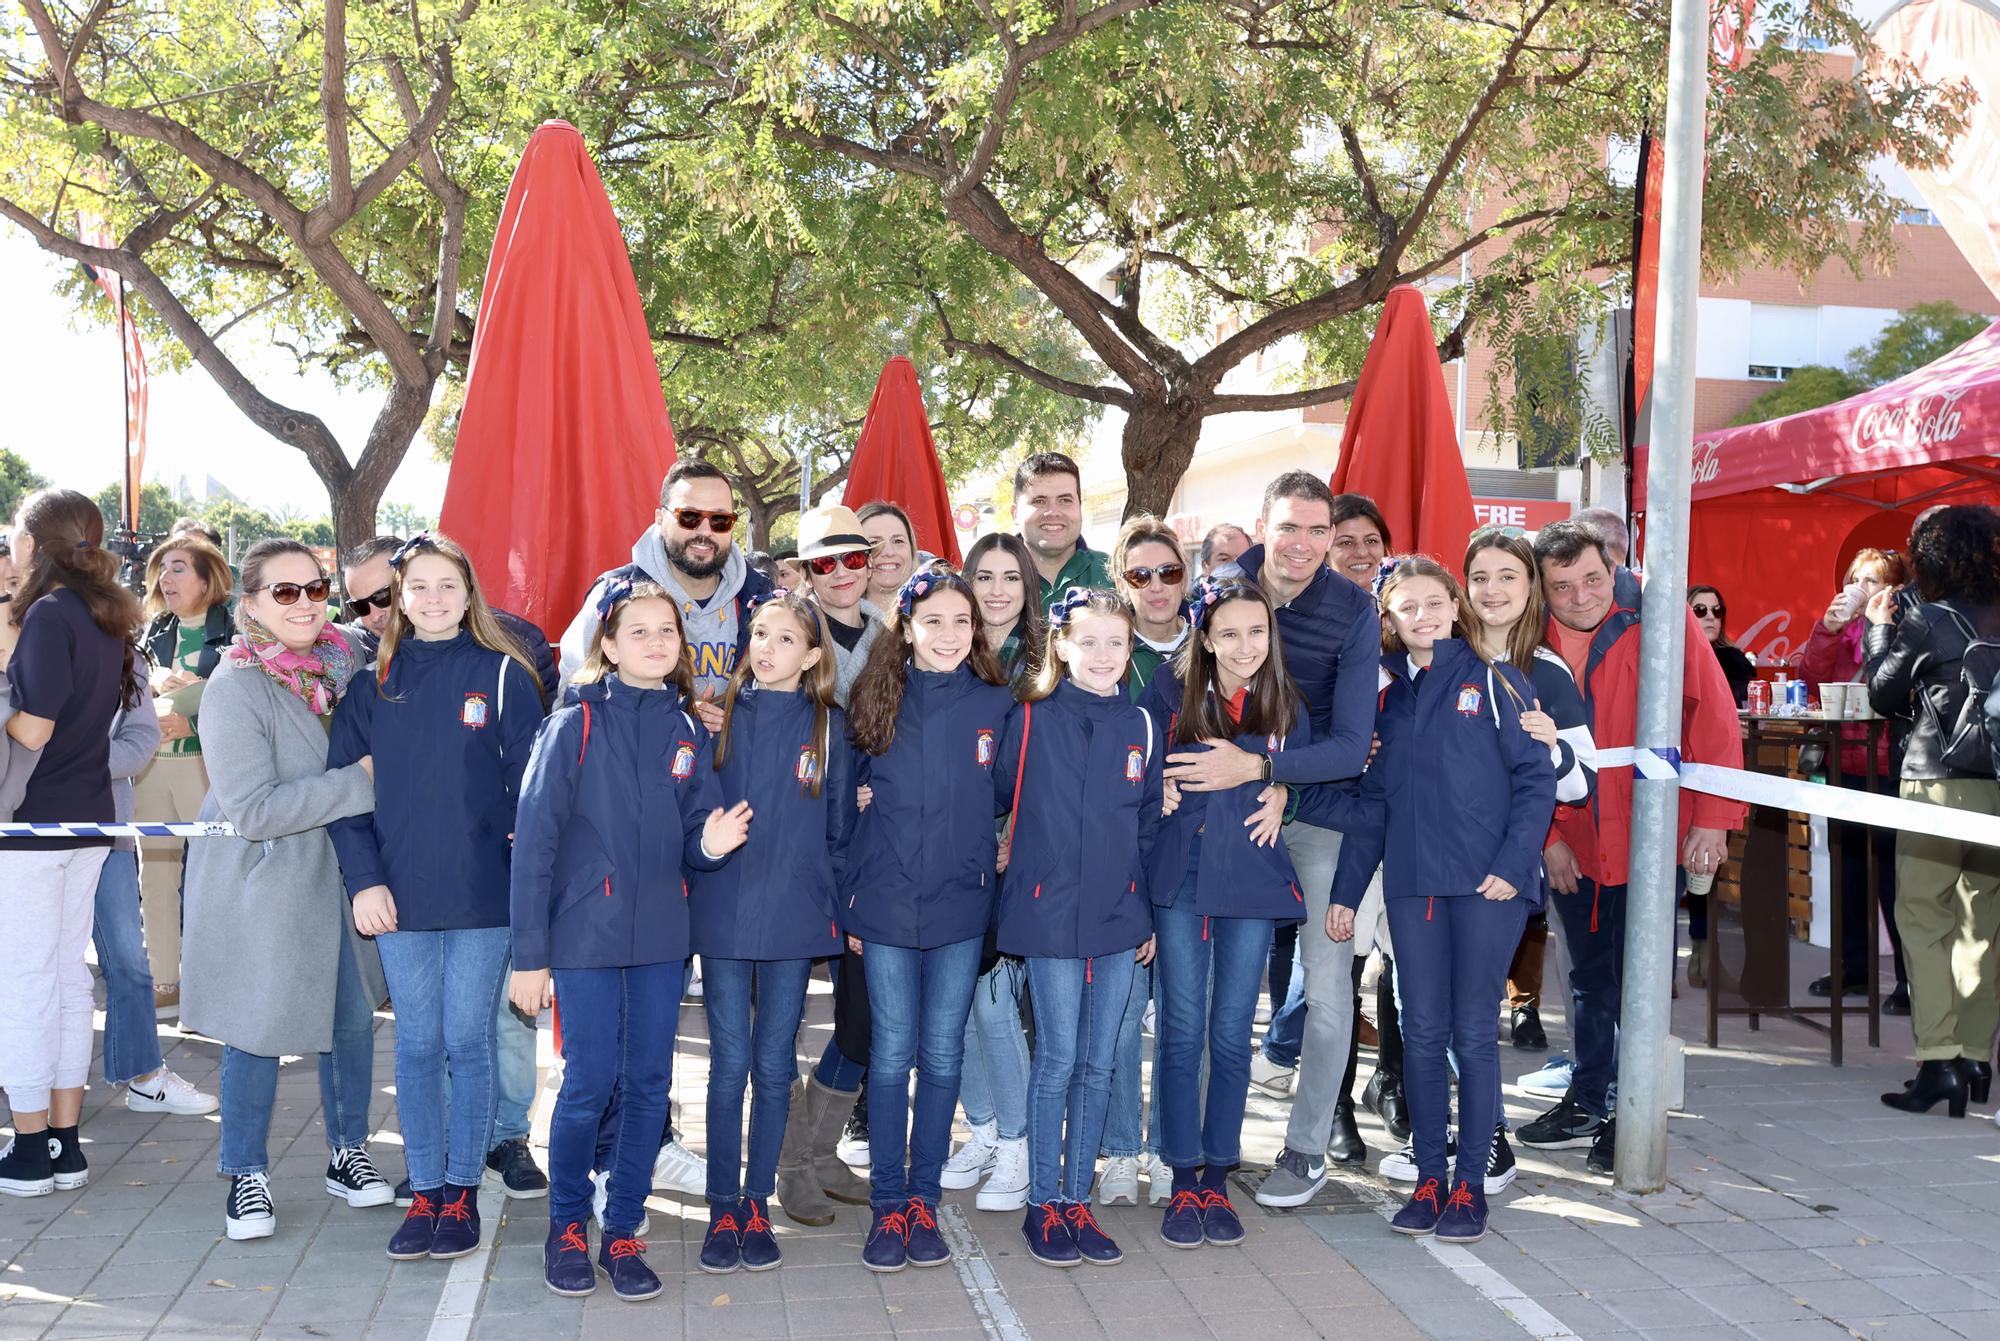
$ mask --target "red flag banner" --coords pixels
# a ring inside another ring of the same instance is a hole
[[[114,272],[84,267],[113,306],[114,321],[120,332],[126,423],[125,428],[126,446],[125,481],[123,506],[125,527],[136,533],[139,524],[141,483],[146,452],[146,438],[149,398],[149,377],[140,335],[125,298],[123,278]],[[109,249],[118,245],[101,224],[90,223],[82,230],[80,239],[89,245]]]
[[[915,368],[907,357],[897,356],[889,360],[880,375],[851,462],[842,504],[857,509],[872,501],[893,502],[910,515],[919,548],[956,565],[961,562],[949,494],[933,440]]]

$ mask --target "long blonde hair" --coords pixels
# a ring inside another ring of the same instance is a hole
[[[1406,650],[1389,613],[1391,600],[1398,589],[1414,579],[1429,578],[1440,582],[1451,596],[1455,611],[1455,627],[1453,635],[1462,638],[1483,661],[1491,661],[1474,632],[1477,621],[1463,587],[1449,571],[1426,555],[1407,555],[1392,560],[1394,567],[1380,585],[1377,595],[1378,608],[1382,618],[1382,648],[1385,653]]]
[[[1019,696],[1022,702],[1038,702],[1050,697],[1069,672],[1068,666],[1058,653],[1058,646],[1078,620],[1097,614],[1122,619],[1132,643],[1137,641],[1136,621],[1133,609],[1121,596],[1104,590],[1071,588],[1057,603],[1056,615],[1049,622],[1039,668],[1034,677],[1022,685]],[[1128,643],[1127,674],[1130,662],[1130,647]]]
[[[811,780],[810,795],[820,797],[831,746],[831,714],[836,702],[837,673],[831,632],[822,610],[804,594],[782,589],[757,604],[751,616],[751,628],[772,609],[788,612],[805,631],[812,648],[821,652],[819,660],[800,674],[800,689],[815,706],[812,739],[817,743],[819,765]],[[728,760],[733,734],[734,714],[741,692],[754,674],[747,651],[729,680],[722,698],[723,718],[715,739],[714,766],[719,772]]]
[[[658,583],[648,579],[630,584],[629,590],[618,599],[603,617],[581,665],[569,682],[574,685],[600,683],[612,677],[617,665],[603,652],[603,642],[615,638],[627,610],[636,600],[657,599],[665,602],[672,610],[682,649],[673,671],[666,680],[681,691],[684,700],[692,700],[694,693],[693,653],[686,636],[680,603]]]
[[[1475,532],[1469,541],[1463,564],[1468,583],[1473,560],[1484,551],[1497,550],[1510,556],[1523,565],[1528,595],[1524,612],[1508,632],[1505,660],[1525,674],[1532,672],[1537,648],[1543,645],[1546,635],[1547,615],[1532,546],[1524,536],[1507,534],[1496,529],[1484,528]],[[1476,621],[1464,629],[1463,637],[1477,648],[1483,646]],[[1467,611],[1471,609],[1468,598],[1462,603]]]
[[[413,559],[432,552],[455,564],[466,586],[467,603],[461,624],[479,646],[510,658],[526,672],[540,702],[542,693],[540,675],[520,644],[500,626],[484,594],[468,556],[456,542],[441,534],[425,533],[413,538],[396,552],[402,561],[391,560],[391,590],[389,619],[377,651],[376,675],[378,686],[384,690],[394,656],[402,640],[412,632],[402,602],[405,568]]]

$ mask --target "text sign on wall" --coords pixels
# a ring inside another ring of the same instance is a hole
[[[1511,526],[1534,532],[1553,522],[1566,519],[1572,515],[1572,505],[1564,501],[1475,497],[1473,501],[1475,515],[1478,525]]]

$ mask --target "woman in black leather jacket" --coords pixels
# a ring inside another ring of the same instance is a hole
[[[1910,545],[1919,600],[1898,617],[1897,591],[1885,588],[1868,602],[1864,670],[1874,711],[1908,723],[1899,790],[1903,799],[2000,816],[2000,785],[1989,768],[1955,768],[1944,758],[1967,693],[1960,666],[1967,645],[1976,639],[2000,639],[2000,512],[1986,505],[1943,508],[1917,524]],[[1995,1032],[2000,1026],[2000,998],[1996,998],[1996,967],[2000,967],[2000,849],[1906,830],[1898,835],[1896,917],[1908,966],[1919,1073],[1902,1092],[1882,1095],[1885,1105],[1924,1113],[1942,1099],[1954,1118],[1989,1097]]]

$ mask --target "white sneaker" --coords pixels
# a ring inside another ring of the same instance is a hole
[[[1413,1184],[1418,1181],[1418,1170],[1413,1143],[1406,1143],[1399,1151],[1384,1156],[1379,1166],[1380,1175],[1390,1182]],[[1456,1135],[1447,1133],[1446,1154],[1447,1161],[1455,1160],[1457,1152]],[[1488,1183],[1489,1190],[1497,1190]]]
[[[1096,1201],[1101,1205],[1138,1205],[1139,1160],[1131,1156],[1109,1157],[1098,1180]]]
[[[594,1188],[592,1203],[592,1215],[602,1229],[608,1200],[608,1172],[592,1172],[591,1177]],[[650,1215],[642,1208],[640,1222],[633,1232],[635,1238],[646,1238],[650,1225]]]
[[[1292,1097],[1296,1076],[1296,1067],[1282,1067],[1267,1060],[1264,1051],[1260,1049],[1252,1055],[1249,1073],[1249,1082],[1252,1087],[1273,1098],[1288,1099]]]
[[[699,956],[693,962],[683,995],[688,999],[699,1001],[703,999],[703,981]]]
[[[187,1081],[163,1066],[150,1081],[135,1081],[128,1084],[125,1103],[128,1109],[137,1112],[159,1112],[187,1116],[204,1115],[216,1111],[220,1104],[216,1097],[198,1090]]]
[[[1147,1151],[1139,1157],[1140,1173],[1147,1178],[1149,1184],[1148,1201],[1152,1206],[1165,1205],[1170,1198],[1172,1189],[1172,1170],[1157,1152]]]
[[[943,1166],[940,1177],[941,1188],[951,1190],[961,1190],[976,1187],[992,1168],[997,1157],[998,1138],[997,1123],[987,1123],[971,1127],[971,1137],[956,1150]]]
[[[653,1187],[699,1196],[705,1194],[707,1169],[705,1162],[692,1155],[677,1139],[670,1136],[668,1141],[658,1152],[653,1168],[651,1182]]]
[[[1029,1182],[1029,1162],[1026,1138],[999,1140],[994,1166],[989,1177],[976,1196],[975,1203],[978,1210],[998,1212],[1022,1210],[1026,1205]]]
[[[1142,1018],[1142,1032],[1148,1036],[1156,1036],[1156,1002],[1149,1000],[1145,1008]]]

